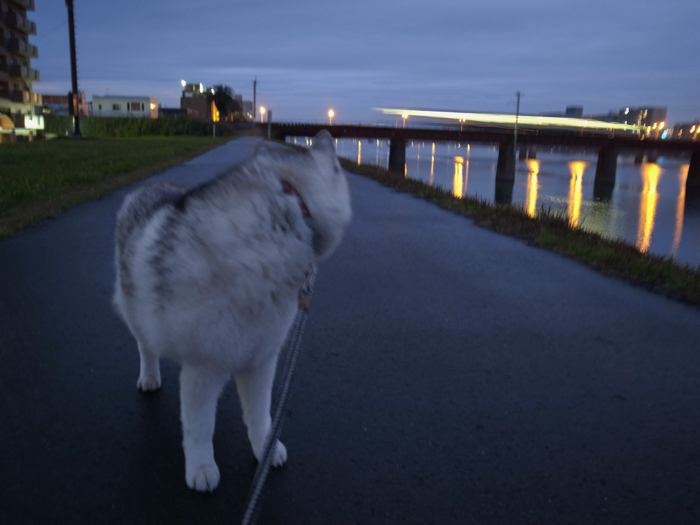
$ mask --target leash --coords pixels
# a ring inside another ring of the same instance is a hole
[[[306,279],[298,294],[298,311],[288,337],[288,347],[281,389],[262,457],[256,470],[246,504],[246,509],[241,525],[251,525],[256,522],[258,513],[258,506],[266,478],[269,471],[272,458],[272,453],[276,446],[283,422],[282,416],[285,408],[299,352],[313,293],[313,284],[317,274],[316,264],[311,264]]]

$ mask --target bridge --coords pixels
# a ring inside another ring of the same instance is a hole
[[[594,185],[596,196],[604,197],[610,194],[615,183],[617,158],[620,153],[634,154],[639,161],[646,155],[650,160],[664,154],[690,154],[690,163],[686,186],[687,191],[700,194],[700,142],[689,141],[652,139],[621,133],[604,133],[579,130],[547,129],[518,129],[516,142],[513,128],[482,128],[466,127],[462,130],[418,128],[396,128],[380,126],[271,123],[269,127],[271,136],[282,141],[287,137],[302,136],[312,137],[321,130],[328,130],[334,138],[383,139],[390,141],[389,169],[403,173],[405,164],[405,148],[408,141],[478,143],[499,145],[499,153],[497,165],[496,182],[502,185],[512,185],[515,177],[515,144],[519,148],[521,158],[533,155],[533,146],[554,146],[598,149],[598,157]]]

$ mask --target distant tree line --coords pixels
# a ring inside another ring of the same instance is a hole
[[[206,90],[207,98],[208,102],[214,102],[219,113],[221,121],[240,120],[245,120],[242,107],[238,100],[234,97],[234,93],[231,87],[223,84],[217,84]]]

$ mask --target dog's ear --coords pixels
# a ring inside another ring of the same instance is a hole
[[[317,151],[331,153],[335,154],[335,147],[334,140],[331,135],[327,130],[322,130],[313,138],[313,149]]]
[[[269,144],[264,140],[258,140],[253,149],[253,154],[254,156],[258,155],[262,155],[269,154],[272,150]]]

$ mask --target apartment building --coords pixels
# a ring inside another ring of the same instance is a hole
[[[33,85],[40,80],[39,72],[31,68],[31,58],[38,58],[38,48],[29,42],[29,37],[36,34],[36,24],[27,18],[27,12],[35,10],[34,0],[0,0],[0,115],[5,117],[0,120],[0,140],[6,140],[12,135],[33,135],[36,131],[44,128],[44,122],[41,113],[42,97],[34,92]]]

